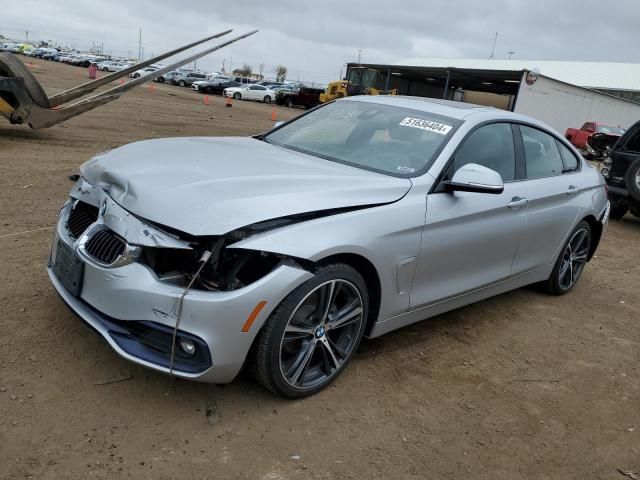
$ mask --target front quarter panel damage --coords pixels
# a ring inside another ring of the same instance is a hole
[[[402,278],[412,277],[412,272],[407,272],[407,268],[415,268],[415,262],[407,262],[407,259],[418,257],[426,209],[427,185],[412,188],[406,196],[397,202],[393,203],[316,219],[290,225],[261,233],[239,241],[228,246],[228,250],[243,249],[271,252],[315,263],[336,255],[352,254],[365,258],[374,266],[378,273],[382,294],[379,319],[383,319],[405,312],[409,307],[409,298],[410,292],[405,283],[401,289],[398,284],[398,272],[402,271]]]

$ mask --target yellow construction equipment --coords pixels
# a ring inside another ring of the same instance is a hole
[[[387,91],[376,88],[379,73],[377,70],[366,67],[350,67],[346,80],[335,81],[328,84],[326,91],[320,95],[320,102],[323,103],[347,96],[362,95],[397,95],[397,89]]]

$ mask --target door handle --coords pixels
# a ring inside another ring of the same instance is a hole
[[[513,210],[517,210],[521,208],[526,206],[528,204],[528,200],[527,198],[523,198],[516,196],[517,197],[513,197],[511,201],[507,204],[508,207]]]
[[[567,190],[567,195],[572,195],[578,192],[580,190],[574,185],[570,185]]]

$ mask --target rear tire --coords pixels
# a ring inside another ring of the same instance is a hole
[[[291,98],[287,98],[286,103],[286,105],[288,108],[292,108],[293,106],[293,102]]]
[[[637,202],[640,202],[640,158],[638,158],[630,165],[627,171],[625,178],[625,183],[630,196]]]
[[[590,225],[584,219],[575,228],[564,245],[555,264],[552,272],[549,278],[544,285],[548,293],[555,295],[562,295],[567,293],[575,286],[584,270],[590,250],[592,237]]]
[[[369,300],[365,282],[360,274],[350,266],[341,262],[320,267],[312,278],[291,292],[272,313],[255,339],[251,355],[254,374],[259,383],[276,394],[290,398],[300,398],[314,394],[331,384],[348,365],[359,345],[365,330]]]
[[[186,85],[185,81],[181,80],[180,80],[178,84],[181,87],[185,87]]]

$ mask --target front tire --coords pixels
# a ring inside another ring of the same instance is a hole
[[[569,237],[562,249],[549,279],[545,283],[546,290],[551,294],[556,295],[562,295],[568,293],[575,285],[578,281],[583,271],[587,261],[591,246],[591,229],[589,223],[583,220],[578,224]]]
[[[237,92],[233,94],[233,98],[236,100],[240,100],[241,98],[241,94],[238,92]]]
[[[329,385],[342,373],[357,350],[365,330],[369,299],[365,283],[361,275],[349,265],[338,263],[321,267],[315,272],[315,276],[291,292],[273,312],[257,336],[252,351],[252,362],[256,379],[266,388],[279,395],[290,398],[300,398],[315,394]]]
[[[293,106],[293,102],[291,98],[287,98],[286,103],[286,105],[288,108],[292,108]]]
[[[270,96],[268,95],[266,95],[263,100],[264,103],[267,104],[271,103],[272,100]]]

